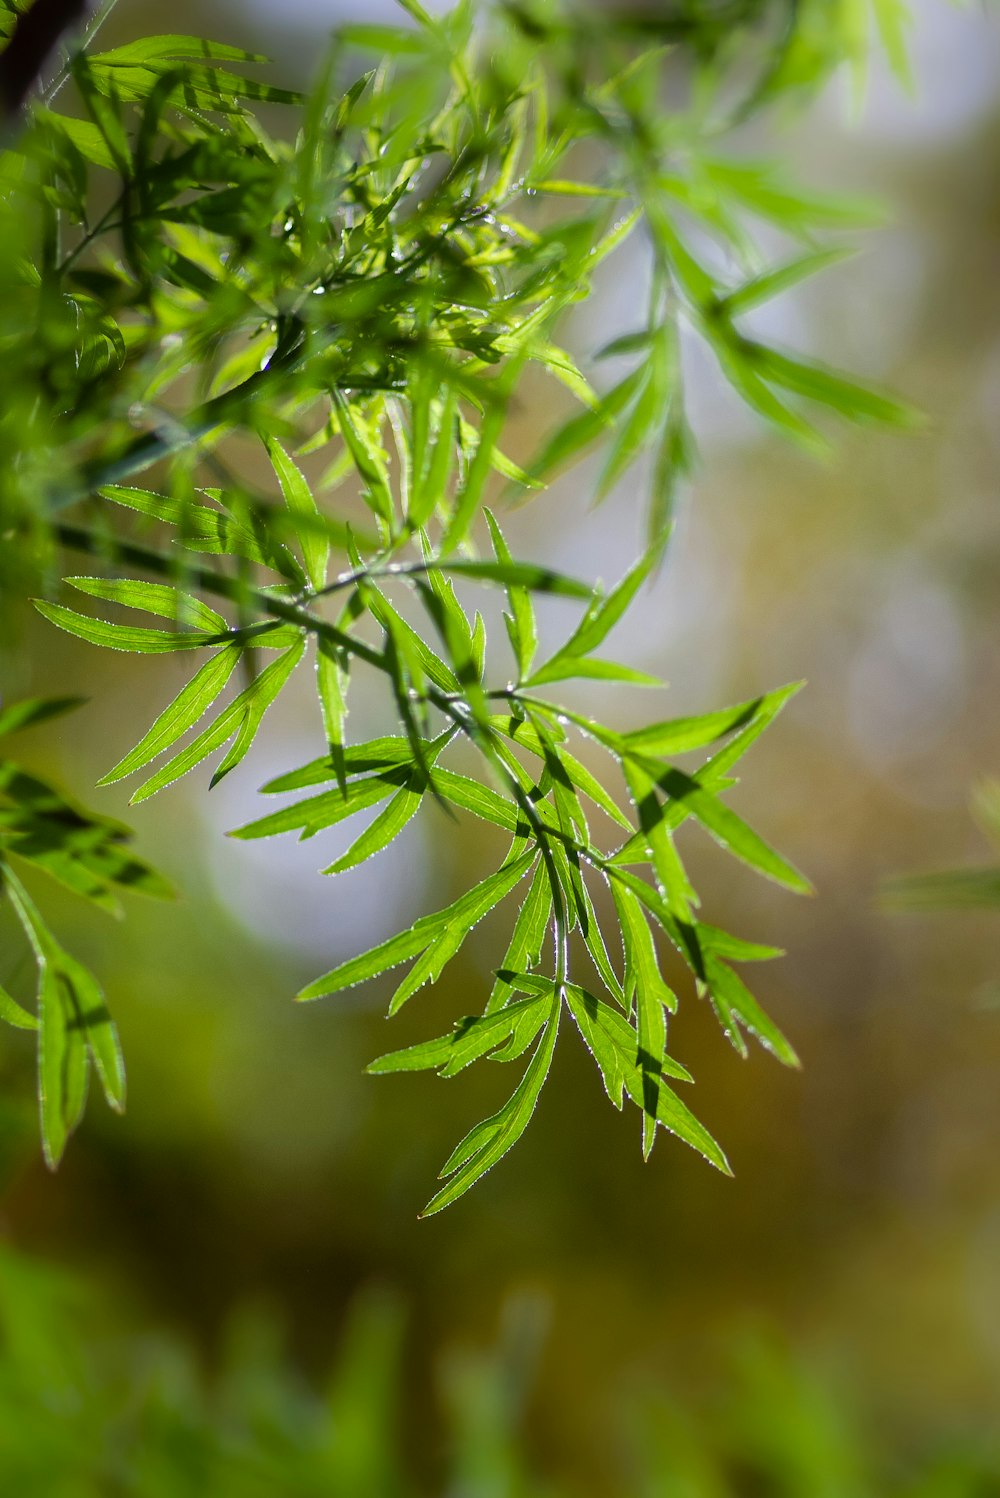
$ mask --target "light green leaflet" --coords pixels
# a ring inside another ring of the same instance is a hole
[[[0,1018],[17,1029],[37,1030],[39,1023],[37,1017],[18,1003],[4,988],[0,985]]]
[[[725,1155],[711,1135],[662,1079],[664,1074],[686,1082],[691,1080],[689,1073],[665,1056],[660,1060],[660,1074],[654,1075],[643,1054],[638,1035],[621,1015],[582,989],[570,985],[567,989],[567,1003],[583,1039],[598,1064],[609,1098],[621,1109],[624,1091],[643,1113],[644,1139],[648,1128],[663,1127],[696,1150],[725,1174],[732,1174]]]
[[[435,1069],[443,1076],[453,1076],[476,1060],[491,1053],[494,1060],[515,1060],[531,1043],[549,1014],[549,989],[542,996],[516,1001],[496,1013],[479,1017],[468,1017],[457,1023],[451,1034],[388,1054],[369,1064],[367,1071],[378,1074],[392,1072]]]
[[[213,784],[239,762],[249,750],[265,713],[275,700],[304,654],[305,640],[301,640],[266,667],[219,715],[212,724],[162,767],[133,794],[133,805],[147,799],[189,772],[236,734],[236,741],[215,772]]]
[[[431,916],[421,918],[408,931],[400,933],[366,953],[341,964],[302,990],[298,997],[302,1002],[335,993],[378,975],[422,953],[438,938],[450,929],[461,930],[466,935],[483,916],[508,895],[519,882],[535,857],[532,851],[521,854],[448,906]]]
[[[0,896],[8,899],[34,959],[37,976],[35,1013],[28,1011],[0,986],[0,1020],[20,1030],[37,1032],[38,1090],[42,1141],[46,1161],[54,1169],[84,1111],[90,1063],[95,1065],[108,1103],[119,1113],[125,1106],[125,1074],[118,1038],[97,980],[56,938],[14,868],[23,863],[43,872],[103,911],[120,915],[119,895],[129,891],[167,899],[174,893],[165,880],[131,850],[129,829],[69,802],[55,787],[6,760],[0,760]],[[32,700],[12,704],[0,712],[0,734],[31,726],[80,704],[74,699]]]
[[[343,791],[338,788],[290,805],[232,832],[230,836],[242,840],[253,840],[295,831],[304,839],[384,800],[404,786],[411,774],[409,766],[395,765],[385,770],[348,782]]]
[[[339,873],[366,861],[389,845],[404,829],[421,805],[425,787],[420,784],[419,775],[411,774],[386,807],[340,858],[323,871],[326,875]]]
[[[204,664],[152,725],[140,741],[98,784],[110,784],[142,768],[170,746],[198,721],[215,700],[229,679],[242,654],[242,646],[232,645],[225,647]]]
[[[126,607],[155,614],[210,633],[226,633],[229,627],[226,621],[219,613],[191,594],[170,586],[129,579],[114,580],[96,577],[70,576],[63,580],[85,594]]]
[[[347,716],[347,688],[349,681],[349,667],[343,652],[327,639],[321,637],[317,643],[316,673],[318,691],[327,743],[329,748],[332,768],[342,790],[344,789],[346,772],[344,746],[345,727]]]
[[[432,1197],[421,1216],[432,1215],[457,1200],[506,1154],[521,1136],[532,1116],[551,1064],[557,1036],[562,1000],[557,990],[550,1001],[548,1022],[521,1082],[509,1100],[496,1114],[474,1127],[451,1155],[442,1170],[441,1175],[452,1179]]]
[[[306,522],[301,529],[301,544],[306,573],[313,588],[319,591],[325,585],[330,546],[328,537],[307,522],[321,518],[313,493],[303,474],[276,440],[267,442],[267,451],[291,515]]]
[[[489,1015],[503,1008],[509,1001],[514,991],[512,983],[502,975],[505,970],[521,973],[537,966],[541,960],[543,946],[549,927],[552,911],[552,891],[547,866],[541,858],[536,866],[527,894],[522,903],[503,962],[486,1005],[485,1014]]]
[[[136,653],[167,653],[179,650],[198,648],[221,643],[220,636],[229,630],[211,632],[186,630],[171,632],[121,625],[83,615],[62,605],[35,600],[35,608],[52,623],[85,641],[117,650]]]
[[[538,642],[536,618],[529,592],[523,587],[511,585],[506,589],[511,611],[504,616],[518,669],[519,679],[523,681],[530,673]],[[490,510],[485,508],[484,513],[488,524],[495,555],[498,563],[508,564],[512,561],[511,554],[497,522]]]

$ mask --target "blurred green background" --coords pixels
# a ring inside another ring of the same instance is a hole
[[[852,123],[837,91],[808,116],[744,143],[786,155],[811,184],[871,192],[889,206],[890,226],[865,237],[862,254],[783,302],[778,337],[895,386],[929,413],[918,436],[837,433],[836,457],[822,465],[764,436],[692,349],[689,369],[702,463],[683,501],[669,564],[615,642],[618,657],[668,677],[670,713],[696,712],[803,676],[810,683],[749,760],[737,805],[819,885],[818,899],[798,902],[728,865],[694,829],[685,847],[710,920],[790,952],[766,973],[761,994],[804,1058],[802,1074],[786,1074],[760,1052],[741,1062],[690,994],[675,1023],[673,1052],[699,1076],[697,1110],[728,1150],[737,1176],[726,1181],[665,1137],[644,1167],[634,1120],[612,1113],[583,1054],[567,1043],[526,1140],[458,1208],[418,1224],[438,1163],[484,1106],[482,1076],[365,1078],[364,1062],[464,1013],[501,953],[502,924],[485,923],[438,988],[387,1030],[379,987],[299,1009],[290,996],[316,973],[455,895],[483,865],[474,829],[444,832],[424,813],[387,858],[329,882],[315,874],[337,845],[226,842],[268,775],[321,752],[321,726],[304,682],[243,770],[208,797],[201,772],[134,815],[142,848],[184,892],[175,906],[132,905],[123,925],[102,924],[53,893],[53,924],[103,978],[129,1061],[130,1107],[124,1122],[93,1106],[57,1178],[43,1169],[34,1120],[31,1037],[0,1036],[0,1491],[26,1495],[185,1494],[725,1495],[1000,1494],[1000,917],[887,915],[875,898],[885,875],[975,861],[985,851],[965,808],[971,783],[1000,766],[1000,25],[997,8],[919,0],[913,99],[875,72],[866,110]],[[104,812],[122,814],[127,792],[91,789],[181,683],[170,662],[130,662],[67,639],[6,600],[0,674],[4,695],[84,691],[93,704],[16,742],[16,754]],[[511,517],[515,550],[612,581],[633,557],[643,523],[633,483],[593,510],[584,472]],[[286,77],[303,78],[335,6],[122,3],[108,34],[193,29],[271,52]],[[617,271],[571,326],[580,353],[629,326],[642,275]],[[527,451],[555,412],[540,399],[518,411],[514,450]],[[6,927],[0,911],[0,980],[16,986]],[[351,726],[360,737],[381,710],[358,695]],[[620,722],[637,722],[651,701],[621,692]]]

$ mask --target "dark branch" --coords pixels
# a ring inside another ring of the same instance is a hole
[[[47,60],[65,33],[83,21],[89,8],[88,0],[36,0],[35,4],[18,18],[16,28],[7,47],[0,56],[0,117],[9,121],[19,113],[39,80]]]

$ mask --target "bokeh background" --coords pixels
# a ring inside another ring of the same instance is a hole
[[[0,1328],[0,1470],[35,1408],[49,1432],[74,1419],[108,1432],[145,1384],[106,1368],[109,1340],[146,1348],[143,1377],[180,1359],[197,1388],[225,1389],[244,1323],[279,1349],[267,1354],[286,1401],[313,1399],[339,1357],[343,1422],[382,1380],[397,1391],[377,1419],[418,1491],[463,1494],[880,1494],[901,1474],[925,1474],[927,1494],[1000,1494],[1000,914],[887,914],[875,897],[885,876],[986,858],[966,803],[975,778],[1000,769],[1000,17],[995,6],[918,0],[912,97],[876,68],[862,110],[835,88],[811,113],[744,144],[779,153],[814,186],[870,192],[889,207],[888,227],[865,235],[860,254],[782,302],[768,327],[787,343],[891,384],[929,414],[918,435],[838,431],[834,457],[822,464],[769,437],[726,391],[696,347],[687,352],[701,463],[683,498],[668,564],[614,641],[616,655],[671,681],[662,705],[626,691],[603,709],[625,725],[649,714],[696,712],[801,677],[810,683],[748,759],[738,807],[816,881],[819,898],[799,902],[740,870],[692,830],[686,848],[710,920],[789,951],[761,974],[760,995],[794,1040],[805,1069],[788,1074],[759,1050],[741,1062],[690,993],[673,1028],[673,1052],[698,1075],[696,1109],[729,1150],[736,1179],[724,1180],[665,1135],[644,1167],[636,1118],[613,1113],[581,1048],[567,1041],[526,1139],[458,1208],[417,1222],[440,1162],[509,1076],[365,1078],[364,1062],[470,1010],[501,950],[502,924],[485,923],[438,987],[387,1028],[379,985],[301,1009],[290,996],[315,973],[455,895],[483,865],[478,835],[422,815],[390,854],[331,883],[315,873],[337,845],[227,842],[268,775],[321,752],[321,728],[306,683],[274,718],[244,769],[209,796],[198,772],[133,817],[144,850],[184,892],[175,906],[133,904],[123,925],[101,924],[54,895],[54,922],[104,979],[129,1064],[129,1115],[115,1121],[95,1102],[57,1177],[43,1169],[34,1125],[31,1037],[0,1037]],[[169,661],[135,662],[68,640],[8,601],[0,678],[5,695],[84,691],[92,705],[17,742],[17,755],[114,816],[128,793],[91,789],[180,685]],[[510,517],[515,551],[613,581],[634,555],[643,520],[635,481],[594,510],[585,470]],[[271,53],[285,77],[304,78],[338,7],[301,0],[159,5],[122,0],[108,34],[195,29]],[[581,356],[629,326],[642,276],[616,272],[566,334]],[[391,1465],[310,1488],[279,1465],[271,1492],[392,1493],[401,1477]],[[513,448],[526,452],[558,408],[540,401],[519,411]],[[360,695],[351,725],[362,736],[384,709]],[[96,1454],[73,1444],[62,1495]],[[5,927],[0,921],[0,979],[16,984]],[[41,1465],[17,1490],[49,1492]],[[516,1461],[495,1435],[516,1423]],[[554,633],[571,620],[554,606],[545,623]],[[513,1342],[513,1363],[482,1352]]]

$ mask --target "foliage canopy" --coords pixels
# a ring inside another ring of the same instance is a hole
[[[679,1000],[660,972],[659,939],[676,949],[732,1044],[745,1053],[747,1033],[791,1065],[796,1055],[736,969],[779,954],[705,922],[675,838],[689,818],[749,868],[798,893],[809,883],[726,803],[736,766],[796,690],[789,685],[699,717],[657,719],[629,731],[592,720],[561,701],[561,684],[577,679],[658,685],[603,653],[605,641],[654,570],[668,541],[674,495],[695,454],[684,402],[682,334],[704,340],[739,397],[793,440],[823,446],[822,409],[856,420],[909,424],[913,413],[887,395],[754,336],[746,315],[845,253],[828,235],[869,222],[871,208],[799,187],[773,162],[746,159],[729,139],[745,120],[816,89],[844,62],[864,72],[870,22],[898,71],[905,74],[902,1],[678,0],[654,11],[616,14],[552,1],[457,6],[440,19],[403,0],[401,24],[343,27],[306,97],[257,80],[258,56],[196,37],[148,37],[101,52],[93,24],[9,139],[0,161],[0,576],[6,590],[30,588],[49,623],[98,647],[142,654],[191,653],[190,679],[101,783],[138,775],[137,803],[213,758],[212,785],[239,765],[293,673],[312,655],[325,753],[265,784],[264,794],[302,793],[233,833],[242,840],[316,832],[379,808],[327,875],[338,875],[386,849],[416,815],[480,818],[509,840],[502,861],[450,904],[315,980],[298,997],[312,1001],[409,964],[389,1003],[390,1015],[440,974],[487,911],[517,896],[507,951],[480,1009],[444,1036],[379,1058],[370,1070],[456,1072],[481,1059],[528,1062],[506,1105],[472,1129],[446,1162],[428,1213],[453,1203],[507,1152],[526,1127],[548,1074],[561,1020],[581,1034],[614,1106],[637,1105],[645,1155],[661,1125],[727,1171],[726,1155],[679,1095],[690,1074],[667,1050],[668,1020]],[[83,1110],[91,1062],[113,1107],[124,1105],[124,1075],[115,1029],[96,979],[58,943],[21,873],[38,867],[106,910],[123,889],[166,895],[165,883],[128,849],[128,829],[76,807],[5,759],[0,766],[0,878],[38,965],[35,1009],[0,989],[0,1017],[38,1033],[42,1143],[54,1165]],[[608,589],[510,553],[504,507],[541,494],[551,477],[599,449],[598,498],[647,458],[646,546],[627,576]],[[635,326],[581,366],[559,340],[567,312],[592,293],[596,272],[638,236],[648,268]],[[566,386],[576,409],[526,457],[504,451],[509,415],[540,378]],[[381,684],[399,732],[358,743],[346,731],[357,671]],[[576,599],[579,619],[555,652],[540,660],[536,597]],[[479,587],[503,589],[509,651],[502,665],[474,603]],[[7,705],[0,720],[5,736],[73,704],[38,700]],[[603,750],[610,774],[599,778],[575,752],[577,738]],[[14,36],[22,4],[3,0],[4,28]],[[248,476],[263,457],[274,479],[267,492]]]

